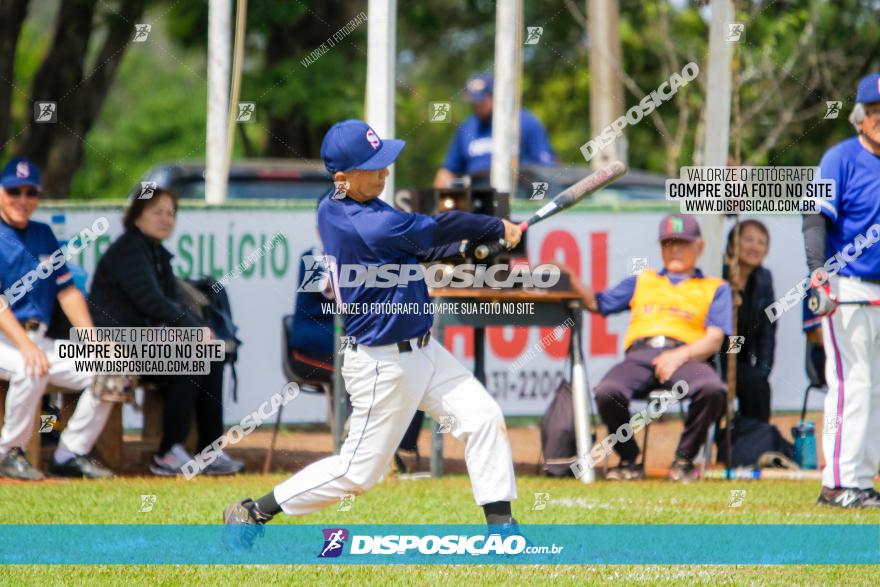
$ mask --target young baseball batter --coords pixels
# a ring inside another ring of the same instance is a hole
[[[820,164],[822,179],[834,180],[836,187],[833,200],[821,201],[820,214],[804,216],[804,236],[808,266],[813,277],[811,294],[815,313],[824,316],[822,320],[828,391],[826,398],[823,443],[825,465],[818,503],[845,508],[880,507],[880,496],[873,486],[880,462],[880,310],[875,306],[837,303],[880,299],[880,245],[864,246],[866,238],[875,243],[880,229],[880,73],[872,73],[861,80],[857,91],[856,104],[850,119],[859,134],[834,146],[825,153]],[[846,264],[827,282],[828,263],[838,253],[844,256]]]
[[[361,286],[340,287],[335,273],[336,300],[359,308],[344,317],[345,334],[354,342],[345,349],[341,372],[353,407],[348,435],[339,454],[313,463],[256,501],[249,498],[229,504],[223,515],[225,524],[263,525],[279,513],[301,516],[338,502],[345,494],[360,494],[371,488],[380,478],[418,408],[436,418],[451,417],[451,434],[466,443],[465,458],[476,503],[483,506],[489,525],[513,524],[510,502],[517,497],[511,451],[501,410],[485,389],[442,345],[430,337],[433,315],[420,309],[431,301],[423,278],[390,287]],[[350,120],[335,124],[325,136],[320,153],[337,186],[347,182],[344,197],[325,197],[318,210],[318,228],[325,252],[335,259],[336,268],[344,266],[373,267],[391,264],[413,266],[465,238],[475,242],[501,238],[517,244],[522,234],[516,225],[490,216],[451,211],[435,217],[399,212],[379,198],[391,165],[404,147],[404,140],[382,140],[366,122]],[[239,546],[249,547],[257,533],[241,532]],[[368,311],[372,307],[386,307],[390,310]]]

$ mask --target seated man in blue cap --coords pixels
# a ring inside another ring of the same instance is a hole
[[[76,370],[73,359],[60,359],[54,349],[54,342],[46,333],[56,300],[72,325],[77,328],[92,328],[93,324],[85,299],[74,283],[57,240],[47,224],[30,220],[37,208],[40,191],[39,169],[26,159],[14,159],[7,164],[0,175],[0,288],[4,293],[0,298],[0,375],[9,380],[3,427],[0,433],[0,476],[23,480],[38,480],[44,477],[26,458],[23,449],[34,432],[36,410],[48,384],[73,389],[85,389],[78,400],[76,409],[63,432],[49,469],[54,475],[93,478],[113,477],[111,472],[89,456],[111,412],[112,403],[99,399],[92,391],[95,374]]]
[[[486,182],[491,168],[492,138],[493,91],[494,82],[493,76],[486,74],[482,74],[471,77],[466,86],[467,98],[472,105],[473,113],[459,126],[446,154],[442,168],[437,171],[434,181],[434,188],[447,188],[456,176],[468,175],[475,183]],[[520,112],[520,143],[519,153],[522,164],[555,165],[556,158],[542,123],[530,112],[524,108]]]

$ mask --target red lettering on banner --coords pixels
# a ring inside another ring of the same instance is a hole
[[[462,358],[471,360],[474,356],[474,344],[473,327],[467,326],[446,326],[444,330],[444,346],[450,353],[455,354],[454,349],[454,337],[462,337],[464,341],[464,353]]]
[[[581,255],[577,241],[572,234],[564,230],[553,230],[547,234],[541,245],[539,257],[541,263],[559,262],[570,267],[580,278],[581,264]],[[539,344],[542,340],[547,342],[544,351],[547,356],[556,359],[567,358],[571,335],[570,328],[564,328],[563,335],[558,341],[554,335],[555,327],[540,327],[539,332]]]
[[[608,287],[608,232],[591,232],[590,236],[591,248],[591,276],[590,285],[595,292],[602,291]],[[593,356],[600,355],[616,355],[618,346],[617,335],[607,332],[607,319],[599,314],[590,314],[590,348],[589,355]]]
[[[498,357],[502,359],[516,359],[522,354],[528,343],[529,333],[528,327],[496,327],[486,327],[486,333],[490,349]]]

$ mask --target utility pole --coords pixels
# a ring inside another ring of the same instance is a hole
[[[590,86],[590,108],[591,138],[598,137],[604,128],[624,114],[624,98],[622,76],[621,45],[619,33],[619,7],[618,0],[587,0],[587,31],[589,40]],[[614,160],[621,160],[628,164],[628,150],[625,132],[610,145],[595,155],[590,161],[594,170],[604,167]]]
[[[207,80],[208,89],[206,143],[205,196],[207,204],[223,204],[226,200],[228,177],[225,172],[227,129],[227,120],[229,108],[232,12],[231,0],[210,0],[209,5]]]

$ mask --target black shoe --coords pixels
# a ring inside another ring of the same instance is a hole
[[[873,488],[869,488],[864,490],[863,491],[868,494],[871,498],[880,500],[880,492],[877,491]]]
[[[877,492],[874,488],[869,488],[862,491],[865,496],[864,507],[876,508],[880,507],[880,492]]]
[[[53,457],[49,467],[50,474],[61,477],[85,478],[90,479],[109,479],[114,477],[113,472],[89,456],[77,455],[63,463],[57,463]]]
[[[245,499],[228,505],[223,514],[223,522],[227,526],[224,531],[224,542],[230,549],[239,551],[251,549],[256,539],[262,537],[265,531],[264,525],[274,516],[264,514],[256,509],[256,503],[250,498]]]
[[[817,501],[817,505],[824,505],[846,509],[852,509],[873,508],[880,507],[880,500],[875,496],[876,492],[873,490],[863,490],[856,488],[828,488],[823,486]]]
[[[690,482],[698,478],[698,472],[696,467],[692,460],[677,455],[668,474],[670,480],[686,483]]]
[[[44,475],[37,469],[30,464],[25,455],[23,450],[19,447],[12,447],[0,463],[0,476],[22,480],[40,480],[44,479]]]
[[[511,516],[507,521],[499,524],[488,524],[488,529],[490,534],[499,534],[504,537],[509,536],[522,535],[517,520]]]
[[[621,460],[618,465],[608,470],[605,475],[605,480],[625,481],[644,479],[644,469],[642,465],[637,464],[635,460]]]

